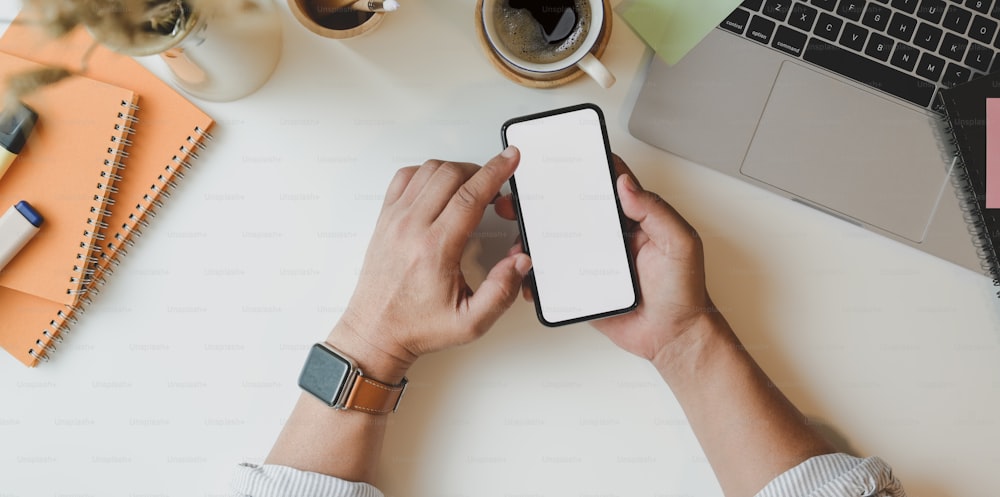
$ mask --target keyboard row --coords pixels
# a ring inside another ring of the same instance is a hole
[[[811,5],[791,0],[745,0],[741,7],[756,12],[779,22],[787,22],[808,32],[818,17],[821,23],[838,26],[847,21],[854,21],[874,31],[883,32],[903,42],[922,40],[926,44],[937,44],[944,35],[953,39],[968,37],[985,45],[992,45],[1000,50],[1000,38],[998,34],[998,21],[962,8],[956,5],[947,5],[941,0],[924,0],[914,16],[910,11],[898,11],[888,8],[889,0],[879,0],[867,2],[863,0],[842,0],[838,1],[814,0]],[[991,9],[988,0],[971,0],[987,7],[993,15],[1000,17],[1000,3]],[[907,1],[892,1],[892,8],[903,6]],[[918,2],[910,1],[911,6],[916,6]],[[935,50],[937,46],[924,48]],[[831,13],[821,12],[822,8]]]
[[[829,12],[836,12],[841,16],[857,20],[861,17],[861,13],[867,3],[889,5],[894,9],[913,15],[933,23],[940,23],[945,16],[945,10],[956,26],[968,21],[971,16],[977,13],[1000,19],[1000,1],[995,6],[993,0],[951,0],[947,2],[942,0],[810,0],[811,4]],[[743,7],[757,11],[764,0],[748,0],[743,2]]]

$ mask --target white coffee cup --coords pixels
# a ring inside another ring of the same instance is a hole
[[[575,67],[583,71],[593,78],[601,87],[608,88],[614,84],[616,77],[591,53],[601,36],[606,20],[603,0],[588,0],[591,14],[591,24],[583,41],[576,49],[567,56],[557,61],[543,64],[526,60],[516,55],[500,41],[495,20],[496,4],[507,0],[482,0],[481,20],[490,49],[497,53],[506,65],[520,75],[530,79],[549,79],[560,74],[564,74]]]

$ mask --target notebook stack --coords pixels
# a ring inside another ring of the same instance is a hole
[[[9,75],[45,65],[66,67],[79,73],[25,97],[25,103],[38,113],[38,122],[20,155],[0,181],[0,211],[25,199],[41,212],[46,221],[38,235],[0,272],[0,346],[30,368],[48,359],[71,325],[75,323],[154,215],[209,138],[213,119],[134,60],[96,45],[83,28],[55,40],[25,19],[20,18],[0,37],[0,75],[5,80]]]

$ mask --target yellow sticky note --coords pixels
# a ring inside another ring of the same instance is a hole
[[[623,18],[632,28],[666,63],[671,65],[677,62],[726,18],[742,2],[739,0],[631,0],[618,9]]]

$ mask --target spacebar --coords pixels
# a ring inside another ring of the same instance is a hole
[[[805,60],[871,87],[900,97],[923,107],[928,107],[934,94],[934,85],[925,81],[883,65],[841,48],[814,38],[809,41],[803,56]]]

